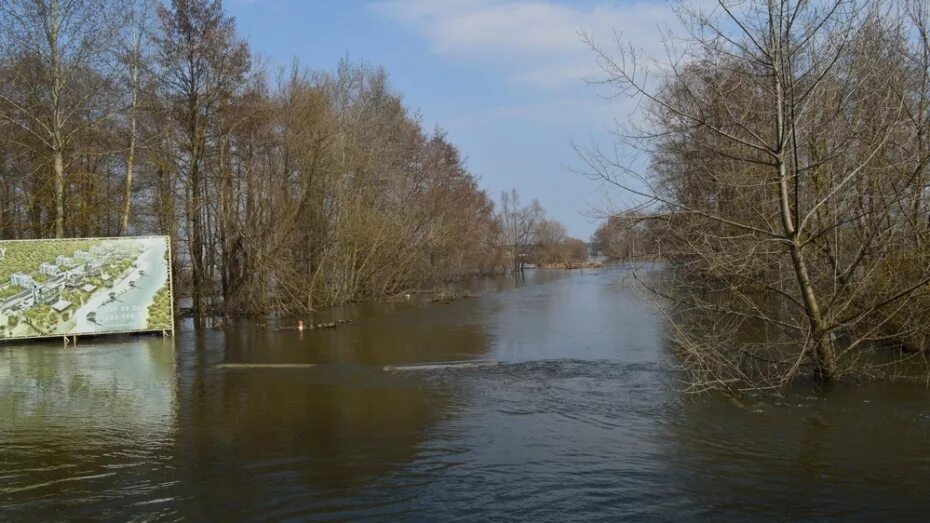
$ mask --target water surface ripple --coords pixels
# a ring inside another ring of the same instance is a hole
[[[798,393],[783,399],[751,399],[740,406],[718,398],[689,398],[677,392],[661,321],[624,281],[630,271],[617,267],[600,271],[531,273],[523,286],[483,280],[482,297],[445,304],[400,303],[359,305],[327,312],[307,321],[355,320],[343,328],[306,333],[244,324],[223,331],[181,332],[174,340],[146,337],[120,341],[102,340],[67,349],[54,345],[0,346],[0,521],[110,520],[115,521],[241,520],[258,521],[406,521],[829,520],[924,519],[930,504],[930,452],[924,442],[930,428],[927,391],[899,385],[838,388],[828,394]],[[498,359],[498,367],[386,372],[383,365],[466,359]],[[315,363],[314,368],[221,370],[219,363]]]

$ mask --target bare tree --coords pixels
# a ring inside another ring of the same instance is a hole
[[[721,0],[711,11],[681,9],[680,17],[689,32],[683,49],[668,39],[666,59],[657,66],[618,40],[617,52],[605,52],[591,41],[606,74],[604,84],[644,101],[646,125],[623,132],[628,144],[650,153],[652,162],[647,172],[595,150],[580,151],[593,174],[638,197],[652,219],[663,221],[662,254],[677,266],[668,285],[650,288],[676,307],[670,316],[685,360],[695,372],[695,388],[782,388],[807,366],[820,381],[831,381],[846,375],[871,375],[875,360],[866,358],[871,350],[905,336],[913,323],[900,313],[926,295],[930,273],[927,250],[919,246],[927,225],[911,217],[924,198],[926,159],[908,126],[926,93],[926,84],[907,81],[923,74],[902,65],[909,37],[899,4],[854,1],[752,0],[734,2]],[[759,325],[766,326],[768,344],[748,344],[739,337]]]
[[[205,160],[210,144],[207,137],[211,121],[218,116],[217,109],[226,97],[231,96],[242,83],[249,66],[249,55],[247,47],[236,39],[233,20],[225,16],[218,0],[173,0],[170,7],[160,7],[158,12],[161,28],[156,40],[162,87],[170,105],[169,113],[177,126],[178,136],[179,158],[187,189],[186,213],[187,217],[186,231],[192,278],[192,295],[194,315],[200,318],[204,311],[207,259],[205,247],[207,243],[205,223],[209,220],[209,208],[205,203],[207,196],[205,181]]]
[[[95,106],[101,102],[97,95],[110,81],[110,57],[106,47],[112,40],[121,18],[108,0],[4,0],[0,5],[0,51],[6,59],[18,61],[19,65],[6,70],[16,75],[8,84],[12,88],[0,91],[0,116],[22,128],[48,152],[53,175],[54,195],[54,235],[62,238],[65,230],[65,179],[68,160],[65,156],[71,143],[81,131],[98,123],[110,115]]]
[[[611,216],[601,223],[593,235],[591,240],[598,254],[612,259],[619,260],[637,261],[661,258],[661,239],[663,235],[660,229],[662,222],[649,215],[644,215],[634,211]]]
[[[563,244],[567,237],[567,232],[565,226],[553,219],[543,219],[535,226],[532,237],[535,248],[535,262],[542,264],[549,264],[564,263],[563,254]]]
[[[141,71],[147,60],[144,54],[144,46],[148,41],[153,8],[151,0],[132,0],[129,5],[127,45],[122,54],[127,70],[126,84],[128,84],[129,96],[127,112],[129,120],[127,132],[128,136],[128,141],[125,164],[124,198],[120,223],[120,233],[126,233],[129,229],[129,223],[132,206],[134,169],[136,160],[136,152],[138,136],[138,118],[141,83]]]
[[[515,188],[510,191],[502,193],[500,214],[501,228],[503,235],[503,242],[507,247],[510,253],[511,267],[515,273],[524,269],[526,256],[530,251],[538,225],[545,218],[543,210],[539,202],[534,199],[531,203],[525,206],[521,206],[518,192]]]

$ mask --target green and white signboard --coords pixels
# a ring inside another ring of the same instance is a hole
[[[0,241],[0,340],[154,331],[173,331],[171,264],[170,242],[167,236],[142,237]]]

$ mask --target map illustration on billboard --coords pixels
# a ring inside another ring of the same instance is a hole
[[[144,237],[0,241],[0,340],[151,331],[173,331],[171,264],[170,240],[166,236]]]

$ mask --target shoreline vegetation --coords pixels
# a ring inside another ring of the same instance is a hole
[[[497,205],[466,166],[459,151],[441,128],[426,129],[420,114],[405,105],[383,68],[344,59],[331,71],[313,70],[295,62],[290,68],[275,69],[259,64],[219,0],[74,0],[61,10],[55,0],[8,0],[0,8],[0,238],[95,237],[162,234],[172,238],[174,295],[199,325],[206,316],[247,317],[303,314],[347,303],[387,298],[412,289],[428,289],[465,276],[522,270],[528,263],[582,262],[588,258],[584,241],[568,238],[564,226],[548,218],[536,200],[524,206],[513,189]]]
[[[606,263],[596,260],[583,261],[585,262],[575,261],[556,262],[540,264],[537,268],[542,269],[576,270],[591,269],[600,269],[606,267]]]
[[[586,37],[604,72],[600,82],[616,96],[634,99],[640,112],[630,120],[641,124],[617,130],[617,149],[643,151],[647,160],[636,164],[595,150],[579,151],[588,173],[640,204],[628,209],[615,209],[594,236],[617,257],[631,259],[646,255],[666,260],[671,269],[660,278],[637,280],[665,315],[689,392],[721,391],[733,395],[754,391],[782,392],[801,380],[824,386],[837,382],[905,379],[928,383],[930,342],[930,140],[930,14],[926,2],[903,0],[873,2],[773,0],[740,2],[710,11],[697,6],[677,10],[686,39],[666,39],[669,57],[648,57],[619,40],[609,49]],[[647,64],[665,74],[647,74]]]
[[[373,303],[395,303],[417,299],[424,304],[447,304],[458,300],[479,298],[485,294],[454,286],[454,283],[449,286],[415,289],[410,289],[393,295],[352,302],[346,302],[328,308],[311,311],[315,313],[325,313],[343,305]],[[589,269],[603,269],[612,263],[624,261],[618,259],[608,258],[603,260],[591,260],[583,262],[558,262],[527,266],[522,270],[558,270],[571,271]],[[330,328],[350,324],[352,320],[336,320],[338,321],[318,324],[309,324],[304,330],[312,330],[322,328]],[[193,318],[192,309],[180,309],[176,316],[180,318]],[[217,316],[212,318],[215,327],[219,328],[229,323]],[[480,277],[494,277],[494,274],[476,274]],[[507,275],[503,271],[496,273],[497,276]],[[245,320],[256,319],[256,317],[241,317]]]

